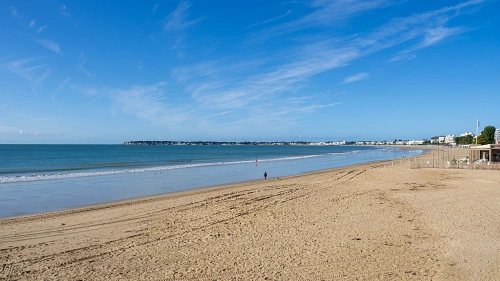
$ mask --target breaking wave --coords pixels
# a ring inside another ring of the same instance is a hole
[[[18,175],[0,176],[0,183],[8,183],[59,179],[83,177],[101,176],[149,172],[158,172],[170,170],[203,167],[227,165],[247,164],[251,163],[288,161],[304,159],[318,157],[339,156],[361,152],[361,150],[352,151],[339,153],[329,153],[317,155],[311,155],[262,159],[237,161],[201,163],[193,163],[189,161],[184,161],[192,164],[169,165],[143,168],[139,168],[115,170],[106,170],[86,172],[69,172],[61,173],[63,172],[33,174],[29,175]]]

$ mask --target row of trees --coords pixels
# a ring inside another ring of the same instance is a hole
[[[478,137],[477,143],[482,145],[487,144],[494,144],[495,142],[495,134],[496,128],[493,126],[486,126],[481,132],[479,136]],[[473,136],[471,135],[466,135],[468,136],[456,137],[454,141],[458,144],[474,144],[475,140]]]

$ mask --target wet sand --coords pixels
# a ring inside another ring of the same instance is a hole
[[[0,280],[500,280],[500,170],[410,169],[409,158],[365,164],[279,179],[271,177],[267,180],[204,189],[58,212],[0,220]],[[430,153],[419,157],[418,162],[433,159]],[[456,150],[457,155],[468,152]]]

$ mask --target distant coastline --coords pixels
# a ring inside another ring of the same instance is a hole
[[[159,145],[158,146],[190,145],[193,146],[214,146],[218,145],[237,146],[327,146],[350,145],[355,145],[359,146],[363,145],[368,146],[416,146],[423,147],[429,145],[426,143],[416,143],[409,141],[401,141],[401,143],[389,142],[385,141],[381,142],[367,141],[332,141],[318,142],[296,141],[287,142],[283,141],[264,142],[246,141],[242,142],[216,141],[128,141],[121,144],[124,145],[149,146]]]
[[[125,145],[251,145],[298,145],[353,145],[357,143],[353,142],[348,142],[344,141],[340,142],[330,142],[332,141],[324,142],[307,142],[303,141],[281,142],[251,142],[247,141],[241,142],[229,142],[207,141],[129,141],[122,144]]]

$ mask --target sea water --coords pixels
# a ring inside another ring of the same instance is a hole
[[[423,149],[405,150],[394,147],[366,146],[323,146],[303,145],[291,146],[235,145],[205,145],[134,146],[126,145],[0,145],[0,217],[8,217],[60,210],[113,201],[244,181],[263,179],[264,170],[268,172],[268,179],[380,160],[394,159],[421,154]]]

